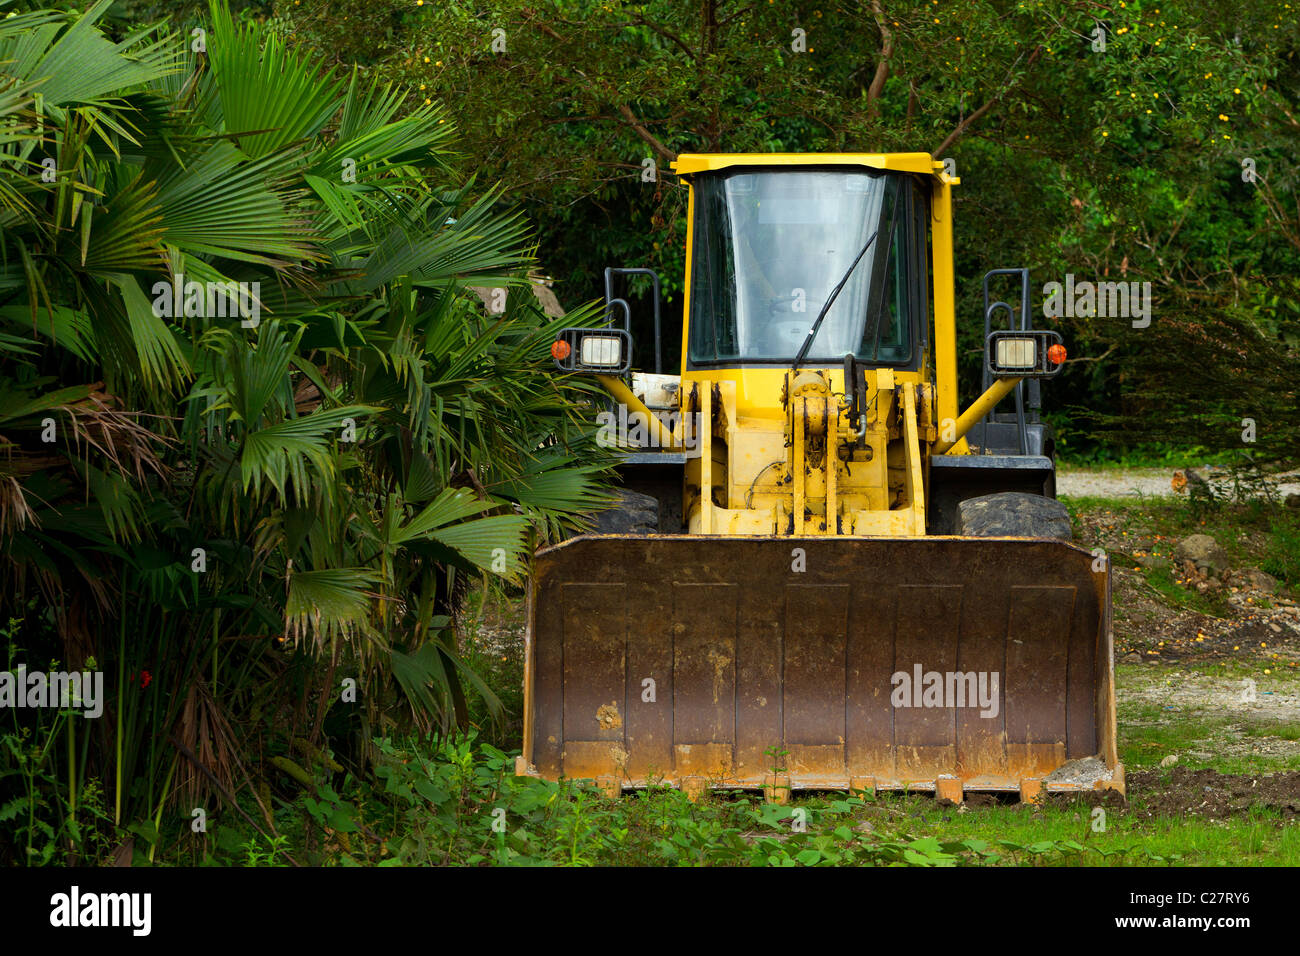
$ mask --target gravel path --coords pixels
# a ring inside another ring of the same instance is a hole
[[[1057,476],[1057,493],[1069,497],[1095,496],[1100,497],[1176,496],[1171,481],[1175,468],[1093,469],[1072,469],[1061,466]],[[1277,487],[1278,496],[1283,498],[1289,494],[1300,494],[1300,471],[1293,471],[1277,476],[1283,481]],[[1231,482],[1216,469],[1200,469],[1200,474],[1205,475],[1217,492],[1230,497],[1232,492]]]

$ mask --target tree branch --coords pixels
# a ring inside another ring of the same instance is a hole
[[[633,23],[645,26],[676,45],[694,61],[699,61],[699,54],[690,48],[681,37],[667,29],[649,21],[642,16],[637,18]]]
[[[894,36],[888,26],[879,0],[872,0],[872,8],[875,20],[883,38],[879,61],[873,78],[867,92],[868,116],[877,116],[879,111],[878,101],[890,71],[890,62],[894,49]]]
[[[718,26],[724,26],[744,13],[748,12],[755,5],[751,3],[743,6],[734,11],[727,16],[722,18],[717,21]]]
[[[1000,94],[990,99],[978,109],[960,122],[957,126],[931,154],[935,156],[941,156],[951,144],[961,137],[967,130],[993,107],[1000,99]]]
[[[974,124],[999,102],[1014,86],[1006,86],[995,94],[978,109],[960,122],[957,126],[930,155],[940,156]],[[1041,45],[1033,51],[1026,64],[1026,71],[1033,66],[1042,51]]]
[[[635,133],[663,158],[673,162],[678,155],[666,146],[651,133],[641,122],[627,105],[623,103],[618,103],[617,108],[620,114],[624,117]]]

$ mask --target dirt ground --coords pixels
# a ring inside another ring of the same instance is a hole
[[[1300,816],[1300,771],[1265,775],[1225,775],[1212,770],[1176,767],[1169,771],[1140,771],[1129,778],[1133,801],[1141,794],[1141,807],[1137,812],[1142,816],[1173,815],[1220,819],[1262,809],[1277,810],[1287,819]]]
[[[1081,805],[1089,807],[1100,806],[1110,811],[1133,814],[1146,819],[1162,816],[1224,819],[1255,814],[1263,810],[1275,811],[1287,821],[1300,817],[1300,772],[1265,774],[1224,774],[1209,768],[1174,768],[1140,771],[1128,775],[1128,794],[1126,798],[1113,791],[1088,792],[1077,794],[1055,794],[1048,796],[1051,803],[1062,806]],[[968,806],[993,805],[991,797],[981,803],[968,799]]]
[[[1107,509],[1083,512],[1076,516],[1076,543],[1087,548],[1102,547],[1111,558],[1116,656],[1119,663],[1252,662],[1275,669],[1300,669],[1300,604],[1290,591],[1258,576],[1259,570],[1250,557],[1263,546],[1264,534],[1254,530],[1237,532],[1233,566],[1211,575],[1176,560],[1177,536],[1150,532],[1133,513]],[[1168,572],[1170,587],[1163,591],[1152,585],[1149,564],[1160,561]],[[1181,591],[1189,601],[1177,600]],[[1197,530],[1215,530],[1210,525]]]
[[[1087,548],[1102,547],[1111,556],[1120,739],[1127,765],[1128,800],[1112,793],[1053,798],[1115,808],[1142,818],[1166,816],[1220,820],[1274,810],[1287,821],[1300,815],[1300,725],[1300,606],[1293,588],[1259,573],[1260,557],[1268,550],[1269,531],[1234,523],[1231,512],[1190,519],[1168,500],[1150,510],[1139,498],[1129,507],[1076,508],[1076,542]],[[1200,571],[1176,558],[1178,539],[1192,531],[1211,534],[1230,548],[1229,566],[1215,572]],[[1170,528],[1172,514],[1182,527]]]

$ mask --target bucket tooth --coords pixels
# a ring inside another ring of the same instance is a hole
[[[935,796],[937,800],[948,800],[955,804],[961,804],[964,798],[963,783],[959,778],[949,776],[936,779],[935,786]]]
[[[1037,804],[1042,800],[1043,782],[1041,778],[1022,778],[1019,785],[1021,803]]]
[[[851,793],[862,792],[863,796],[874,798],[876,794],[876,779],[873,775],[864,777],[854,777],[850,778],[849,789]]]
[[[680,789],[691,802],[698,802],[705,792],[707,788],[707,783],[706,778],[699,776],[686,776],[681,778]]]
[[[777,775],[769,774],[764,776],[762,790],[765,803],[781,805],[789,804],[792,789],[790,775]]]
[[[1125,770],[1123,762],[1117,762],[1108,780],[1098,780],[1093,787],[1098,790],[1114,790],[1122,796],[1127,798]]]

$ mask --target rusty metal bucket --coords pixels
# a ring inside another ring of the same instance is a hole
[[[912,539],[673,536],[583,536],[538,552],[529,597],[522,771],[549,778],[596,778],[612,789],[662,783],[686,787],[934,790],[959,799],[963,790],[1036,792],[1125,786],[1117,755],[1108,567],[1095,572],[1093,554],[1056,540],[934,537]]]

